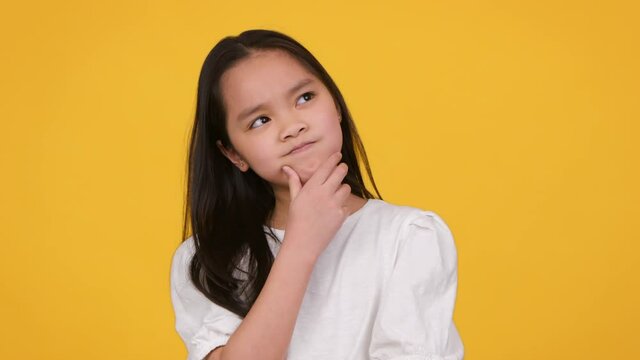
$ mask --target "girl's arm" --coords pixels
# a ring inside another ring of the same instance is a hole
[[[299,252],[292,251],[285,238],[263,288],[247,315],[231,337],[225,346],[217,349],[208,356],[207,360],[274,359],[280,360],[285,358],[297,317],[315,261],[315,258],[301,257]]]
[[[289,182],[290,201],[285,235],[264,286],[250,310],[220,352],[220,360],[253,360],[257,359],[278,360],[285,358],[299,311],[315,262],[344,222],[348,213],[345,202],[350,194],[350,185],[340,184],[347,172],[346,164],[337,164],[341,157],[341,153],[336,153],[328,158],[302,187],[298,174],[292,169],[287,167],[282,170],[287,174]],[[212,358],[218,354],[214,350]]]
[[[392,266],[390,274],[384,286],[372,330],[368,359],[375,360],[425,359],[454,360],[464,360],[464,346],[453,320],[457,289],[457,251],[452,232],[442,218],[434,212],[421,210],[414,213],[400,232],[397,251],[392,258]]]

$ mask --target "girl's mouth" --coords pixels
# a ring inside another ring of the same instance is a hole
[[[297,147],[295,147],[292,151],[287,154],[288,155],[299,153],[304,151],[310,147],[314,142],[306,142]]]

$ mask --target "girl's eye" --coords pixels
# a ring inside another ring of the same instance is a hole
[[[304,92],[306,93],[302,94],[300,98],[304,98],[306,94],[306,97],[309,98],[304,100],[308,101],[312,98],[315,97],[315,93],[311,92]]]
[[[257,124],[261,122],[260,120],[263,119],[268,119],[270,118],[263,116],[261,116],[255,119],[255,120],[250,126],[251,129],[256,128],[255,124]],[[263,122],[262,122],[263,124],[265,123]],[[261,124],[260,126],[262,126]],[[258,125],[257,127],[259,127]]]
[[[266,122],[264,121],[260,121],[263,119],[267,119],[268,122],[269,118],[264,116],[261,116],[257,118],[250,124],[250,129],[253,129],[261,126]],[[299,98],[299,99],[304,98],[306,102],[310,100],[315,97],[315,93],[313,92],[304,92]],[[260,124],[259,126],[255,126],[256,124]]]

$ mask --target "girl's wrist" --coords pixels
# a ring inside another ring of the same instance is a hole
[[[294,242],[286,240],[288,239],[292,239],[297,235],[289,234],[285,234],[277,256],[279,257],[282,256],[289,257],[298,264],[303,267],[308,266],[313,267],[318,259],[319,254],[316,254],[308,249],[300,246]]]

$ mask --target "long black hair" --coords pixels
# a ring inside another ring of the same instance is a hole
[[[382,199],[373,179],[365,151],[343,97],[335,83],[315,57],[297,41],[284,34],[270,30],[256,29],[244,31],[237,36],[227,36],[216,44],[205,59],[199,78],[195,119],[191,134],[187,164],[186,191],[182,240],[187,240],[189,224],[192,230],[195,252],[190,264],[190,277],[197,289],[213,302],[242,317],[246,315],[264,286],[274,260],[266,236],[278,239],[270,228],[264,226],[271,217],[275,206],[275,196],[269,183],[258,176],[252,169],[242,172],[226,158],[216,145],[217,139],[227,148],[232,148],[226,128],[226,113],[221,92],[220,79],[224,72],[239,61],[256,51],[265,50],[283,50],[293,56],[328,88],[341,115],[342,145],[342,160],[348,164],[348,172],[343,181],[351,186],[351,193],[364,199],[375,198],[366,188],[359,167],[359,161],[363,162],[378,198]],[[238,270],[245,275],[242,279],[234,275]],[[246,261],[244,270],[240,265]]]

